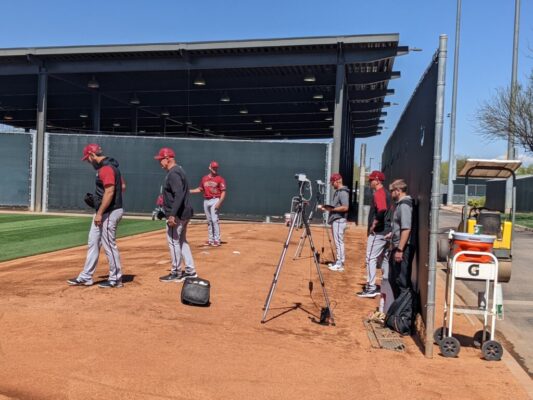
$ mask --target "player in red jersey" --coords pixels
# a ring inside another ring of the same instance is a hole
[[[218,174],[219,165],[216,161],[212,161],[209,165],[209,169],[210,173],[202,178],[199,187],[190,190],[190,193],[198,193],[202,192],[204,196],[204,209],[208,224],[208,240],[205,245],[208,245],[218,247],[221,243],[220,235],[219,216],[219,211],[226,195],[226,183],[223,177]]]

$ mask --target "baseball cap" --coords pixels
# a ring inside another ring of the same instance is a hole
[[[167,147],[162,147],[164,148],[161,148],[156,156],[154,156],[154,159],[159,160],[161,160],[167,158],[175,158],[175,154],[173,150],[172,149]]]
[[[343,178],[342,177],[339,173],[335,173],[331,175],[330,179],[330,183],[332,183]]]
[[[87,160],[90,154],[90,153],[101,154],[102,150],[100,146],[98,144],[92,143],[87,145],[86,145],[83,150],[83,156],[81,160],[83,161]]]
[[[216,161],[212,161],[209,166],[209,168],[217,169],[219,166],[219,165]]]
[[[379,180],[380,182],[384,182],[385,180],[385,176],[382,172],[375,170],[376,171],[372,171],[368,178],[370,180],[368,181],[375,180]]]

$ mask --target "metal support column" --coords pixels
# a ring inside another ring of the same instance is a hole
[[[431,201],[429,252],[427,305],[426,324],[425,355],[428,359],[433,357],[433,338],[435,315],[436,275],[437,251],[439,210],[440,202],[440,179],[443,127],[443,123],[445,92],[445,81],[447,50],[447,35],[440,35],[438,55],[438,67],[437,90],[436,107],[435,134],[433,162]]]
[[[509,128],[507,146],[507,160],[513,160],[516,156],[516,152],[514,140],[514,120],[515,104],[517,84],[518,51],[519,33],[520,7],[520,0],[515,0],[515,10],[514,29],[513,46],[512,67],[510,103]],[[508,178],[506,184],[505,211],[508,215],[511,213],[512,205],[512,198],[513,184],[511,178]]]
[[[160,119],[160,131],[165,137],[166,135],[166,126],[167,120],[166,116],[161,116]]]
[[[447,190],[447,205],[452,205],[453,203],[454,190],[453,181],[456,175],[455,143],[456,117],[457,87],[458,75],[459,55],[460,33],[461,7],[461,0],[457,0],[456,25],[455,41],[454,60],[453,80],[452,91],[452,105],[451,112],[450,131],[449,154],[449,158]]]
[[[35,212],[43,212],[44,163],[45,143],[45,136],[47,120],[47,95],[48,75],[46,70],[44,67],[40,67],[38,77],[37,102],[37,115],[36,138],[35,142],[36,146],[35,157],[36,157],[34,187],[34,203],[32,207]]]
[[[131,131],[132,133],[137,134],[138,132],[138,107],[135,105],[131,107]]]
[[[95,90],[94,90],[92,94],[92,130],[95,132],[100,132],[101,130],[101,96],[99,91]]]
[[[360,157],[359,183],[358,188],[359,186],[358,203],[358,213],[357,222],[359,226],[365,226],[367,221],[363,221],[364,205],[365,183],[365,177],[366,173],[365,169],[366,157],[366,143],[361,144]]]
[[[334,126],[333,137],[332,154],[331,173],[339,172],[341,156],[343,131],[345,128],[346,101],[345,100],[345,83],[346,75],[344,62],[342,58],[342,53],[340,53],[338,59],[336,77],[335,99],[334,120]]]

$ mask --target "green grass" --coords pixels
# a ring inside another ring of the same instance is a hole
[[[57,216],[28,214],[0,214],[0,261],[4,261],[32,255],[44,253],[86,244],[92,217]],[[122,219],[118,228],[118,237],[123,237],[150,231],[162,229],[164,225],[160,220]]]
[[[527,226],[525,227],[533,228],[533,213],[516,213],[515,218],[515,223],[518,225]]]

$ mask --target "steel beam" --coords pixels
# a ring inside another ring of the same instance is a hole
[[[342,54],[340,51],[339,58],[339,62],[337,63],[335,95],[335,105],[333,121],[334,121],[333,136],[332,152],[331,173],[335,173],[339,172],[340,166],[341,152],[342,138],[345,122],[346,107],[345,94],[346,88],[345,84],[346,80],[346,72],[345,65],[342,58]]]
[[[101,129],[101,95],[99,91],[95,89],[92,93],[92,130],[95,132],[99,132]]]
[[[44,158],[45,150],[45,136],[47,120],[47,97],[48,75],[46,69],[42,67],[39,68],[37,95],[37,105],[36,144],[36,150],[35,154],[36,158],[36,162],[34,186],[34,201],[33,210],[37,212],[43,212],[43,206],[44,200],[43,196],[44,184],[44,166],[45,162]]]

